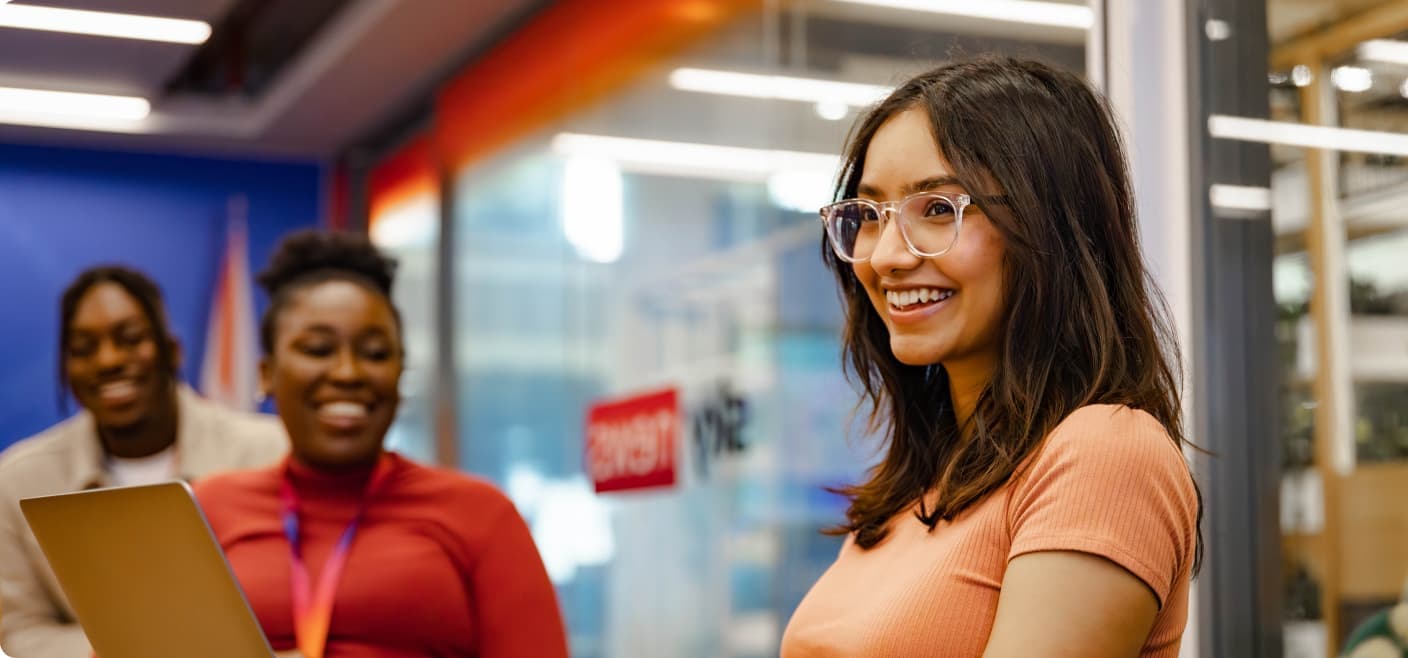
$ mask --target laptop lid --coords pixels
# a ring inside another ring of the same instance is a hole
[[[267,658],[274,655],[188,486],[179,482],[143,486],[103,489],[20,500],[21,509],[97,655],[103,658]]]

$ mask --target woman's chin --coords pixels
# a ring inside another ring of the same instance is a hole
[[[892,353],[897,360],[903,364],[910,366],[927,366],[941,363],[945,351],[942,347],[920,338],[914,338],[892,335],[891,342]]]
[[[374,440],[351,440],[344,438],[319,437],[317,442],[298,451],[300,460],[308,465],[337,470],[363,467],[375,463],[381,452],[381,442]]]

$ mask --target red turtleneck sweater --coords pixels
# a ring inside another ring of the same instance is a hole
[[[452,471],[426,467],[392,454],[391,475],[367,506],[336,593],[325,657],[330,658],[406,658],[417,657],[542,658],[567,657],[566,639],[554,592],[526,525],[510,501],[489,483]],[[195,486],[202,508],[273,648],[279,651],[295,648],[290,582],[290,549],[282,527],[279,488],[285,473],[289,473],[300,499],[303,553],[312,578],[317,579],[334,546],[359,507],[371,469],[346,473],[326,473],[290,460],[278,467],[213,476]]]

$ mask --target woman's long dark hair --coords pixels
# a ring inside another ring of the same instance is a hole
[[[846,523],[834,531],[854,534],[858,546],[870,548],[886,537],[888,520],[931,491],[938,493],[932,510],[921,504],[918,517],[930,527],[955,516],[1007,482],[1057,424],[1081,406],[1105,403],[1126,405],[1152,414],[1179,446],[1185,445],[1180,399],[1180,361],[1167,318],[1168,311],[1140,256],[1132,186],[1118,129],[1106,101],[1077,76],[1037,62],[1003,57],[987,57],[943,66],[909,80],[862,118],[848,142],[836,198],[855,198],[872,138],[885,121],[911,108],[927,112],[936,143],[959,179],[1005,240],[1003,336],[994,377],[980,396],[967,428],[960,428],[951,407],[948,375],[941,365],[911,366],[900,363],[892,353],[887,330],[849,264],[836,257],[823,238],[822,255],[836,277],[847,312],[843,351],[848,369],[863,391],[874,429],[887,429],[886,454],[864,483],[839,490],[851,498]],[[1002,204],[983,203],[1000,194]]]

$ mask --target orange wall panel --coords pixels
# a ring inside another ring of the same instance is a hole
[[[368,229],[386,209],[413,197],[425,194],[438,194],[438,179],[430,136],[423,135],[415,138],[373,168],[368,175]]]
[[[680,51],[743,12],[759,8],[762,0],[562,0],[547,9],[444,86],[436,102],[435,133],[437,150],[451,171],[488,156],[497,150],[616,91],[652,65]]]

